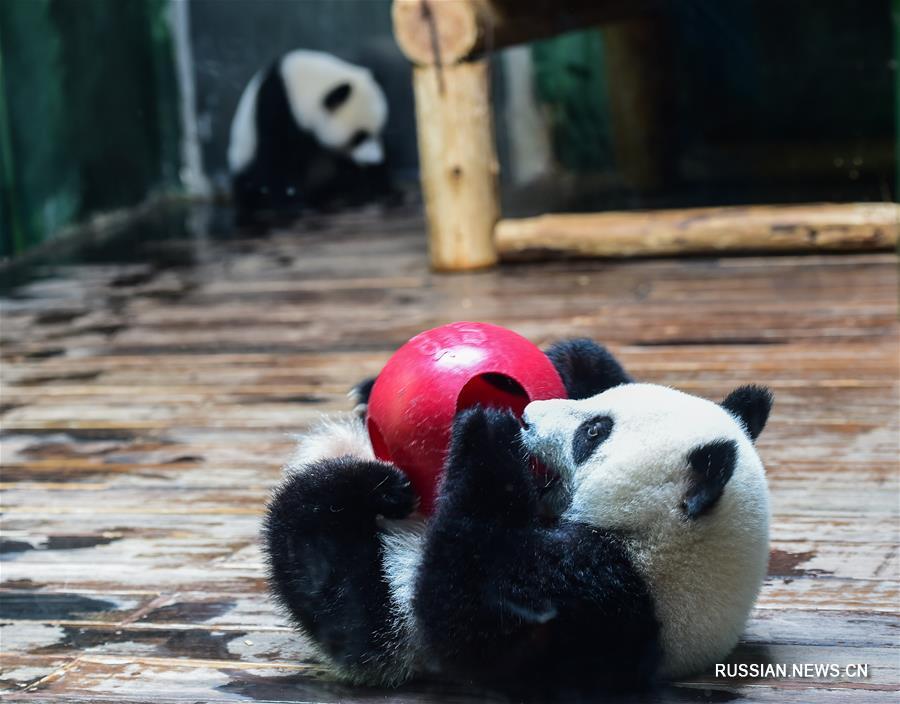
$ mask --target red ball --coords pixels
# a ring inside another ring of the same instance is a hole
[[[452,422],[457,412],[473,405],[507,407],[519,416],[530,401],[567,397],[564,385],[552,364],[540,349],[522,336],[499,326],[474,322],[457,322],[431,329],[413,337],[391,357],[375,382],[368,404],[367,427],[376,457],[392,462],[407,474],[421,499],[420,510],[428,515],[433,509],[437,485],[449,445]]]

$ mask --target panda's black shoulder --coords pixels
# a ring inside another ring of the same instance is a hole
[[[565,701],[584,698],[602,691],[642,688],[652,684],[660,659],[659,626],[650,589],[634,565],[621,535],[583,523],[562,520],[507,535],[507,539],[496,541],[485,539],[489,529],[470,532],[479,538],[468,548],[465,563],[439,558],[419,574],[417,586],[417,620],[430,655],[448,671],[517,695]],[[457,532],[453,544],[457,547],[466,534]]]
[[[615,386],[633,382],[632,378],[625,370],[618,361],[605,347],[590,339],[584,338],[576,338],[557,342],[547,349],[545,353],[560,375],[570,399],[582,399],[591,397]]]
[[[627,546],[625,535],[586,523],[563,521],[554,530],[561,545],[567,548],[559,551],[559,578],[555,586],[556,596],[562,606],[561,613],[570,616],[562,619],[563,639],[569,652],[565,661],[557,663],[563,675],[573,683],[601,683],[607,689],[627,689],[640,688],[653,682],[661,657],[659,638],[660,625],[651,588],[635,565]]]
[[[586,595],[589,600],[601,606],[602,611],[611,613],[626,612],[640,617],[637,621],[648,623],[648,631],[654,631],[655,613],[651,588],[635,565],[627,546],[627,536],[617,531],[592,525],[585,522],[562,520],[550,531],[554,538],[562,547],[556,551],[561,562],[559,566],[561,573],[568,576],[564,583],[578,596]]]

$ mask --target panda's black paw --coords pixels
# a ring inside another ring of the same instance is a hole
[[[393,466],[383,463],[378,463],[380,467],[371,478],[375,482],[370,491],[371,505],[376,514],[392,519],[401,519],[407,517],[417,509],[419,499],[408,477]]]
[[[448,511],[456,511],[463,515],[486,518],[495,521],[512,510],[518,515],[529,516],[534,502],[535,488],[528,461],[520,442],[520,425],[515,415],[507,410],[476,406],[458,413],[454,423],[449,454],[445,469],[445,476],[441,491]]]
[[[415,510],[418,499],[409,479],[390,463],[345,456],[317,462],[290,476],[276,492],[270,505],[284,507],[283,514],[307,514],[325,522],[370,522],[377,514],[389,518],[404,518]]]
[[[460,412],[455,419],[451,443],[451,456],[477,460],[493,464],[499,462],[504,463],[521,464],[522,448],[520,441],[520,422],[510,410],[477,405]]]

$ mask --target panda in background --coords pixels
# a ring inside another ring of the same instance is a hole
[[[520,423],[509,411],[473,407],[457,414],[435,514],[426,521],[414,514],[416,499],[408,480],[392,464],[376,460],[363,424],[357,416],[329,421],[305,437],[268,506],[264,534],[271,589],[290,617],[344,677],[354,682],[395,685],[420,674],[435,674],[523,696],[567,700],[606,691],[646,687],[658,681],[695,674],[727,656],[738,640],[767,571],[769,509],[765,472],[753,444],[766,423],[772,400],[768,390],[755,386],[738,387],[720,404],[657,385],[635,383],[604,348],[586,339],[558,343],[547,352],[571,398],[530,403]],[[529,458],[536,458],[560,477],[549,492],[537,482]]]
[[[357,204],[392,195],[381,136],[389,111],[385,96],[369,71],[322,52],[296,50],[283,55],[269,69],[254,76],[244,90],[231,125],[228,160],[233,196],[239,219],[250,220],[266,211],[296,214],[305,208],[324,209]]]

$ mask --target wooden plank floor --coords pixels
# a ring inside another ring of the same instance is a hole
[[[33,280],[8,291],[2,302],[3,537],[0,688],[6,701],[392,701],[475,701],[480,694],[428,681],[388,692],[349,688],[332,681],[266,598],[257,537],[260,513],[296,433],[321,413],[347,409],[346,390],[357,378],[376,372],[395,348],[421,329],[456,319],[478,319],[509,326],[541,344],[569,335],[589,335],[609,344],[637,377],[717,399],[740,382],[761,382],[774,388],[777,406],[758,447],[768,467],[774,510],[770,574],[734,662],[869,665],[868,678],[819,676],[803,679],[722,680],[710,673],[660,691],[653,700],[672,702],[896,702],[900,681],[898,638],[898,360],[896,259],[890,254],[528,264],[463,275],[433,275],[425,267],[422,219],[413,213],[387,216],[348,215],[263,239],[192,236],[173,227],[164,240],[119,240],[116,248],[94,247],[66,266],[38,266]]]

